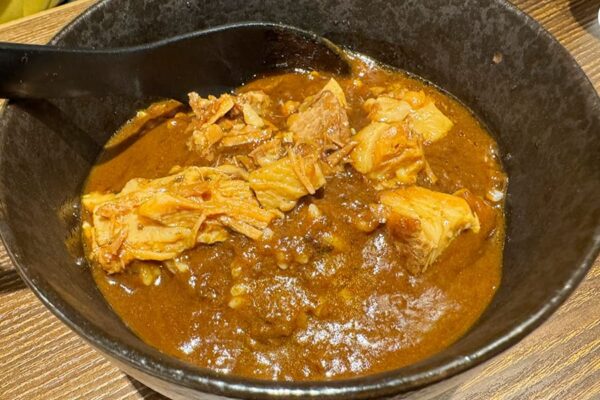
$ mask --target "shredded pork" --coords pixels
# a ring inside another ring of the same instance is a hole
[[[250,186],[254,191],[261,205],[267,209],[278,209],[285,212],[293,209],[299,199],[304,196],[310,194],[314,194],[316,190],[325,185],[325,178],[321,169],[315,157],[308,158],[302,158],[295,155],[294,151],[290,151],[286,157],[258,169],[250,174]]]
[[[237,96],[226,94],[222,95],[218,98],[211,96],[204,98],[193,92],[189,94],[190,104],[196,118],[190,124],[188,128],[191,134],[188,144],[189,150],[198,152],[208,161],[213,161],[219,148],[235,147],[251,143],[259,143],[270,138],[275,129],[274,125],[260,115],[265,114],[271,105],[269,97],[261,91],[251,91]]]
[[[110,273],[122,271],[133,259],[161,261],[171,259],[200,243],[214,243],[229,238],[228,230],[235,231],[256,240],[260,239],[269,222],[274,218],[274,214],[260,207],[247,182],[239,177],[245,174],[231,165],[219,168],[203,167],[189,167],[176,174],[157,179],[135,179],[128,182],[121,192],[114,194],[91,193],[84,196],[82,203],[92,217],[92,225],[88,225],[85,231],[91,245],[91,257]]]
[[[347,114],[342,104],[333,92],[325,90],[311,99],[303,103],[300,107],[300,111],[288,118],[288,123],[289,129],[293,134],[293,139],[295,143],[309,143],[313,144],[323,151],[334,150],[345,145],[349,140],[351,136]]]
[[[270,236],[269,224],[277,216],[294,208],[301,197],[314,194],[326,185],[327,177],[342,171],[348,163],[368,178],[376,189],[381,190],[381,205],[375,205],[381,223],[385,223],[410,271],[420,273],[433,263],[454,238],[466,230],[479,231],[479,221],[469,205],[485,211],[479,199],[464,191],[459,197],[414,186],[421,173],[435,181],[435,177],[425,158],[423,146],[440,139],[449,132],[453,124],[423,92],[413,92],[394,84],[386,88],[371,88],[372,96],[362,104],[370,122],[353,136],[346,109],[348,105],[342,86],[332,78],[320,91],[300,102],[287,101],[279,106],[288,121],[281,130],[268,119],[275,107],[269,96],[261,91],[249,91],[236,95],[226,94],[204,98],[195,93],[189,94],[190,114],[188,149],[198,153],[214,167],[175,168],[172,175],[156,179],[136,179],[129,181],[120,193],[90,193],[83,197],[83,206],[91,217],[83,226],[92,259],[109,273],[121,272],[134,260],[164,261],[171,271],[183,270],[177,257],[199,243],[210,244],[226,240],[233,231],[255,240]],[[251,150],[228,158],[224,164],[216,157],[220,150],[250,145]],[[375,229],[377,222],[368,228]]]

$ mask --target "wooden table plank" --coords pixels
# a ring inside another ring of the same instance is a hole
[[[48,42],[59,30],[92,5],[98,0],[80,0],[77,1],[17,20],[4,24],[0,24],[0,41],[37,44],[43,44]]]
[[[465,373],[416,392],[400,395],[400,399],[600,399],[600,269],[599,258],[582,284],[552,318],[518,344],[497,357]],[[165,399],[158,394],[127,377],[86,344],[46,310],[19,278],[6,254],[4,247],[0,245],[0,399],[24,400],[31,399]],[[600,2],[596,0],[515,0],[518,6],[539,21],[574,55],[596,88],[600,92],[600,27],[597,22],[597,13]],[[63,26],[93,4],[97,0],[81,0],[58,8],[0,26],[0,41],[11,41],[24,43],[45,43]]]

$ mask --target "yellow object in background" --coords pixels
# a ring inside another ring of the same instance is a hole
[[[61,1],[59,0],[0,0],[0,23],[8,22],[8,21],[24,17],[55,6]]]

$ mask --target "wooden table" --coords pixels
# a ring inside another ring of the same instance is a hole
[[[401,399],[600,399],[600,257],[582,284],[554,316],[516,346],[487,362],[465,373],[416,392],[398,396]],[[66,327],[45,308],[19,278],[3,247],[0,244],[0,399],[163,399],[163,397],[123,374]],[[574,56],[588,75],[596,89],[600,91],[600,28],[597,21],[597,16],[600,0],[514,0],[517,5],[542,23]],[[16,22],[0,26],[0,41],[12,41],[25,43],[45,43],[63,26],[97,0],[81,0]]]

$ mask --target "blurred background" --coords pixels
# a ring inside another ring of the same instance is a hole
[[[0,23],[4,23],[16,19],[24,17],[55,6],[66,1],[62,0],[0,0]]]

